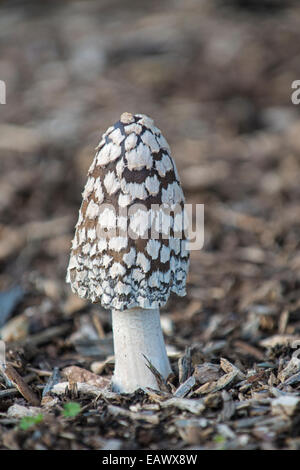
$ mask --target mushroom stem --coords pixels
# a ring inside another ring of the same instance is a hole
[[[115,369],[112,384],[113,390],[117,392],[130,393],[141,387],[149,387],[158,390],[159,388],[155,377],[146,364],[145,356],[159,372],[166,379],[172,371],[170,365],[167,355],[161,327],[159,309],[152,309],[135,308],[124,311],[113,310],[112,315],[115,361]]]

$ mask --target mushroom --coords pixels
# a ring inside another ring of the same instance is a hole
[[[170,149],[166,140],[150,118],[141,114],[123,113],[118,122],[104,133],[98,146],[96,155],[89,170],[72,246],[66,280],[77,295],[112,311],[112,319],[115,360],[115,368],[112,383],[113,390],[123,393],[130,393],[141,387],[159,388],[156,378],[147,365],[146,357],[165,380],[171,372],[160,322],[160,308],[166,304],[171,292],[181,296],[186,295],[186,279],[189,262],[186,232],[187,227],[184,206],[184,197],[175,164],[170,155]]]

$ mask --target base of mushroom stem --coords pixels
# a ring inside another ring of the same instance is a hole
[[[147,366],[147,362],[144,355],[159,372],[166,379],[172,371],[167,355],[161,327],[159,309],[150,309],[135,308],[123,311],[112,310],[112,319],[115,359],[115,368],[112,383],[113,390],[117,392],[130,393],[142,387],[148,387],[159,390],[156,378]]]

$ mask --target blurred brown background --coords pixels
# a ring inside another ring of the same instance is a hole
[[[273,0],[247,1],[198,0],[130,1],[112,0],[88,1],[0,2],[0,79],[7,83],[7,104],[0,107],[0,290],[5,292],[15,285],[21,285],[26,294],[16,311],[11,307],[7,316],[26,315],[31,332],[58,322],[61,318],[84,308],[86,313],[95,308],[73,298],[64,282],[69,250],[88,168],[101,135],[125,111],[150,115],[169,141],[182,179],[187,202],[205,203],[205,245],[203,251],[193,252],[187,298],[170,302],[165,311],[172,314],[173,334],[180,331],[181,337],[171,336],[169,340],[179,347],[220,335],[224,338],[227,330],[221,327],[229,322],[228,333],[241,334],[238,325],[252,325],[251,315],[264,315],[270,320],[266,327],[270,333],[277,331],[278,319],[288,305],[297,312],[299,299],[300,165],[300,108],[291,103],[291,83],[300,77],[300,7],[298,2]],[[259,324],[255,333],[260,337],[265,331]],[[292,331],[299,329],[299,321],[295,319]]]

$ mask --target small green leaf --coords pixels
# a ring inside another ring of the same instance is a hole
[[[226,440],[224,436],[219,434],[217,435],[215,435],[213,439],[215,441],[213,442],[220,443],[224,443]]]
[[[224,450],[226,442],[226,438],[222,435],[220,434],[218,434],[214,436],[213,441],[218,445],[217,450]]]
[[[36,424],[40,423],[43,419],[43,415],[41,414],[39,414],[35,416],[26,416],[21,419],[19,425],[20,429],[25,431]]]
[[[76,416],[80,413],[81,409],[81,405],[75,402],[70,402],[65,404],[64,405],[63,417],[74,417]]]

